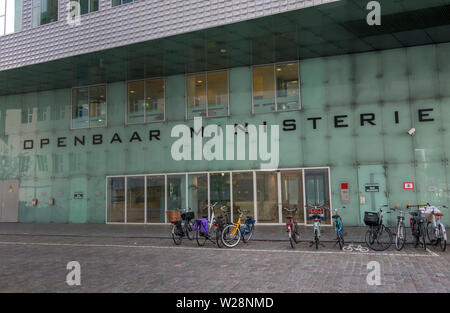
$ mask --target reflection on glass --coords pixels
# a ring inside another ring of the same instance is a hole
[[[303,194],[303,185],[302,170],[289,170],[287,171],[281,171],[281,180],[282,208],[287,208],[291,209],[298,208],[297,213],[293,215],[295,220],[299,223],[304,223],[304,217]],[[283,209],[282,214],[283,221],[286,221],[286,216],[291,215],[293,213],[288,213]]]
[[[95,86],[89,87],[89,97],[90,119],[90,127],[97,127],[106,126],[106,85]]]
[[[127,212],[126,217],[127,223],[145,223],[145,177],[127,177]]]
[[[58,20],[58,0],[33,0],[33,9],[32,7],[33,22],[32,20],[33,27],[53,22]]]
[[[151,176],[147,177],[147,223],[164,223],[165,219],[165,183],[165,179],[163,175],[158,176]]]
[[[164,120],[164,108],[165,104],[164,93],[164,79],[155,79],[146,81],[145,99],[145,105],[146,115],[145,122],[153,121]]]
[[[257,202],[258,222],[267,223],[279,223],[278,198],[278,191],[277,172],[256,172]]]
[[[80,128],[89,127],[89,108],[88,91],[88,87],[83,87],[81,88],[76,88],[72,89],[72,128]]]
[[[201,217],[204,215],[208,215],[208,210],[204,207],[208,202],[208,191],[207,174],[189,174],[188,177],[188,194],[189,192],[188,206],[196,215],[196,217]]]
[[[275,111],[275,89],[274,72],[274,68],[273,64],[268,66],[258,66],[253,68],[253,100],[254,112],[257,113],[271,112]]]
[[[142,81],[128,82],[128,115],[127,122],[131,124],[132,123],[141,123],[145,122],[145,118],[144,93],[145,83],[143,79]]]
[[[253,176],[253,172],[237,172],[232,174],[233,205],[233,220],[237,221],[239,217],[238,209],[242,210],[242,211],[246,210],[247,212],[243,214],[244,220],[247,215],[254,217],[254,201]]]
[[[0,36],[7,34],[13,33],[21,30],[22,26],[22,0],[0,0]]]
[[[330,207],[329,198],[328,169],[312,169],[310,170],[305,170],[305,190],[306,202],[307,206],[320,206],[324,205],[328,208]],[[328,209],[325,213],[326,217],[326,222],[330,224],[330,215]],[[308,224],[313,222],[308,219]]]
[[[299,109],[299,98],[298,63],[289,63],[285,64],[276,65],[277,96],[277,111]]]
[[[186,186],[185,175],[167,175],[167,210],[171,210],[184,209],[186,201]]]
[[[208,105],[208,116],[224,116],[228,115],[228,71],[221,71],[219,72],[211,72],[207,74],[207,83]]]
[[[210,200],[211,204],[217,202],[219,208],[224,205],[227,206],[228,213],[231,208],[230,187],[230,173],[226,173],[222,172],[223,173],[210,173]],[[217,210],[215,214],[221,215],[223,214],[221,210]]]
[[[107,211],[107,222],[125,222],[125,178],[122,177],[118,178],[108,178],[108,188]]]
[[[206,74],[193,74],[187,76],[187,104],[188,118],[192,118],[198,116],[206,116]]]

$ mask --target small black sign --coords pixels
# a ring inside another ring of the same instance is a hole
[[[75,192],[74,195],[74,199],[83,199],[84,195],[83,192]]]

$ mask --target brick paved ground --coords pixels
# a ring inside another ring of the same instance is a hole
[[[434,247],[427,251],[409,246],[399,253],[392,248],[382,253],[341,252],[330,243],[316,251],[305,242],[299,243],[294,251],[290,249],[287,242],[254,241],[232,249],[218,249],[210,243],[199,249],[195,243],[186,241],[176,247],[170,239],[142,238],[125,238],[0,235],[0,292],[226,292],[450,292],[450,252],[441,252]],[[81,264],[81,286],[70,287],[65,283],[67,262],[74,260]],[[366,282],[368,261],[378,261],[381,266],[381,286],[369,286]]]

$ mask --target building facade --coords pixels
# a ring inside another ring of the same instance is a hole
[[[166,223],[166,210],[190,207],[198,216],[205,213],[203,206],[217,202],[230,208],[235,219],[241,209],[254,216],[259,224],[281,224],[285,222],[283,208],[298,208],[297,219],[307,225],[308,206],[345,207],[341,212],[345,225],[363,225],[364,211],[376,211],[380,204],[405,206],[409,203],[448,204],[450,171],[448,164],[450,129],[446,124],[450,114],[450,26],[441,10],[450,8],[450,1],[403,1],[401,5],[381,0],[382,26],[367,26],[367,1],[121,1],[99,0],[81,1],[79,21],[72,19],[69,1],[0,1],[0,25],[2,21],[1,3],[5,3],[3,25],[0,29],[0,221],[55,223]],[[330,215],[327,211],[324,222],[330,224]],[[388,216],[389,223],[395,223],[396,217]],[[444,222],[450,222],[446,213]]]

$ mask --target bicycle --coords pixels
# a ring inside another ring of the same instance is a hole
[[[177,210],[180,212],[180,216],[181,220],[172,221],[172,228],[171,232],[173,241],[176,245],[180,245],[184,236],[186,236],[189,240],[193,240],[193,235],[192,233],[193,229],[193,225],[192,221],[195,217],[194,212],[190,211],[190,208],[183,210]]]
[[[425,214],[424,209],[422,206],[416,205],[412,205],[408,204],[407,207],[408,209],[413,208],[417,208],[417,211],[411,212],[410,213],[411,217],[410,220],[410,224],[412,235],[415,239],[415,247],[416,249],[420,242],[421,243],[423,247],[424,250],[426,250],[426,242],[425,238],[426,234],[425,223]],[[422,242],[419,241],[422,239]]]
[[[365,224],[369,227],[365,235],[365,240],[368,247],[375,251],[383,251],[387,249],[391,246],[393,238],[391,230],[383,224],[383,219],[384,215],[383,208],[388,206],[386,205],[381,205],[379,209],[380,213],[374,212],[365,212],[364,219]]]
[[[201,210],[207,209],[208,214],[210,209],[211,211],[210,221],[206,219],[208,218],[208,215],[203,215],[202,217],[207,220],[207,224],[208,225],[206,231],[202,230],[201,219],[196,219],[194,227],[196,231],[196,241],[199,246],[205,246],[206,240],[210,240],[213,243],[218,245],[221,244],[217,242],[218,238],[218,225],[216,221],[214,212],[214,208],[219,203],[215,202],[214,204],[210,205],[205,205]]]
[[[404,215],[404,211],[402,210],[398,207],[391,208],[392,211],[399,211],[400,215],[397,216],[397,222],[395,238],[395,246],[397,251],[398,251],[402,250],[406,242],[406,228],[404,222],[405,217]]]
[[[245,244],[250,240],[254,232],[255,224],[255,220],[251,216],[247,216],[243,229],[241,231],[241,221],[243,214],[248,212],[247,210],[241,211],[243,210],[238,209],[239,217],[237,223],[232,223],[226,226],[222,232],[222,236],[221,236],[223,244],[228,248],[232,248],[236,246],[240,241],[241,237]]]
[[[295,248],[294,243],[296,244],[300,241],[299,239],[299,235],[298,231],[297,222],[294,221],[294,217],[293,216],[298,210],[298,208],[288,209],[290,208],[283,208],[285,211],[293,214],[285,217],[289,220],[286,224],[289,240],[292,249],[294,249]]]
[[[345,243],[344,242],[343,225],[342,218],[337,213],[337,211],[345,208],[345,206],[341,208],[335,208],[334,210],[335,212],[334,216],[333,213],[332,216],[334,223],[334,229],[336,233],[336,239],[337,241],[335,245],[338,244],[339,244],[340,249],[342,250]],[[331,209],[330,208],[331,214],[333,210],[333,209]]]
[[[221,237],[223,230],[226,226],[230,224],[228,212],[226,209],[227,208],[225,205],[219,208],[222,212],[222,215],[220,215],[215,218],[216,222],[215,224],[216,230],[216,243],[219,248],[222,248],[223,244],[222,238]]]
[[[447,208],[449,206],[441,206],[437,207],[431,206],[427,203],[427,207],[432,211],[428,213],[431,220],[429,220],[426,227],[427,231],[427,236],[430,243],[436,245],[439,243],[442,251],[446,251],[446,244],[447,238],[445,226],[439,221],[444,214],[440,212],[440,209]]]
[[[315,205],[313,206],[309,206],[308,212],[309,218],[313,220],[314,232],[314,240],[310,242],[310,247],[314,245],[316,245],[315,246],[317,250],[320,244],[323,248],[324,246],[320,241],[320,237],[321,233],[320,232],[321,220],[323,220],[326,207],[324,205],[320,206]]]

